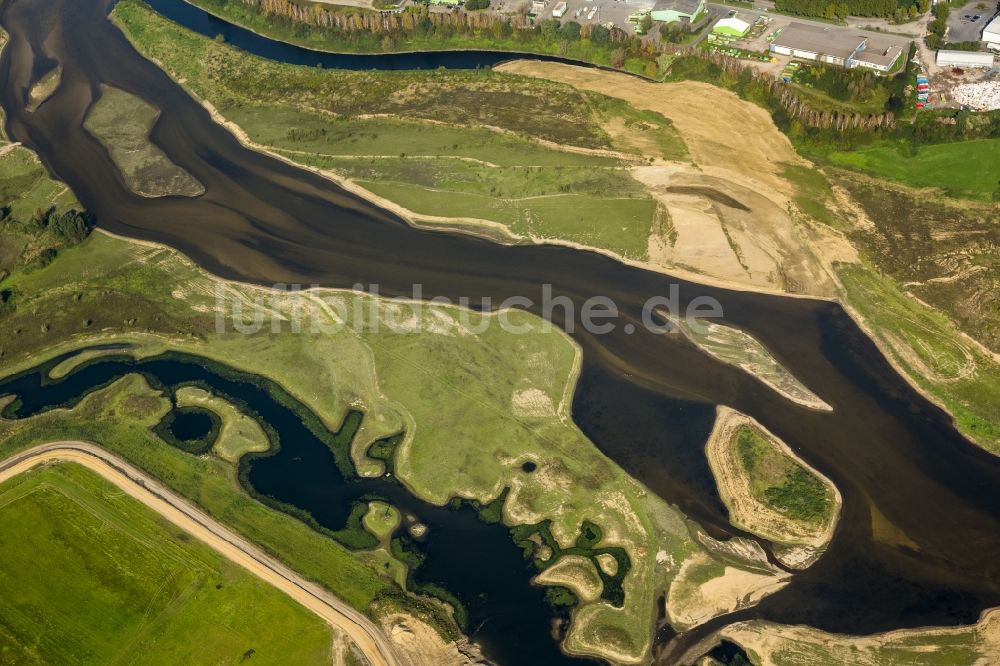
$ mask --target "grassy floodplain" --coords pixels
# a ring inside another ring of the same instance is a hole
[[[140,356],[170,349],[192,353],[277,381],[335,430],[351,406],[365,405],[366,417],[352,454],[360,472],[380,473],[379,463],[363,455],[369,443],[401,431],[408,433],[393,461],[396,475],[417,495],[442,504],[457,496],[489,503],[509,487],[501,517],[508,526],[543,523],[562,547],[574,545],[586,520],[600,527],[600,547],[623,548],[632,565],[621,582],[625,605],[617,607],[600,599],[576,606],[566,648],[633,661],[649,651],[656,594],[668,584],[682,562],[699,550],[682,516],[631,479],[602,454],[573,426],[567,412],[578,352],[569,339],[525,313],[511,313],[512,322],[532,327],[531,333],[508,338],[497,325],[471,335],[454,310],[440,305],[415,316],[408,305],[377,303],[380,318],[405,323],[402,333],[383,326],[380,333],[270,334],[215,334],[216,282],[172,251],[95,234],[45,267],[18,271],[4,282],[20,292],[17,308],[3,316],[3,328],[14,333],[2,343],[8,373],[69,350],[97,342],[133,342]],[[400,598],[398,564],[377,556],[353,554],[302,523],[253,501],[237,486],[235,466],[216,456],[193,456],[166,445],[148,430],[165,415],[170,403],[135,377],[93,394],[71,412],[60,410],[0,425],[1,450],[8,454],[40,442],[73,437],[101,443],[203,507],[206,511],[362,610]],[[348,313],[357,294],[332,292],[323,304],[315,293],[279,298],[275,307],[286,315],[293,306],[323,317],[335,299],[346,299]],[[257,287],[225,284],[232,298],[242,303],[262,293]],[[528,459],[538,462],[531,474],[521,468]],[[464,455],[450,455],[459,439]],[[469,313],[471,327],[484,315]]]
[[[244,130],[249,139],[295,161],[332,172],[431,221],[486,221],[501,224],[508,232],[525,238],[559,239],[606,249],[632,259],[645,259],[657,211],[657,203],[627,170],[650,159],[685,160],[687,150],[671,122],[660,114],[636,109],[620,100],[559,84],[486,71],[378,72],[327,71],[269,62],[188,32],[134,0],[117,5],[113,16],[135,45]]]
[[[840,265],[837,271],[851,304],[868,324],[873,335],[898,366],[922,388],[942,402],[955,419],[957,427],[974,441],[992,452],[1000,454],[1000,366],[973,342],[964,338],[953,322],[940,312],[918,301],[908,294],[894,281],[870,266]]]
[[[874,175],[917,187],[941,188],[951,196],[988,201],[1000,199],[1000,138],[919,146],[913,155],[903,151],[899,145],[878,145],[847,152],[840,151],[830,153],[827,158],[836,165],[861,170]]]
[[[297,603],[173,526],[90,471],[73,464],[63,463],[32,470],[0,486],[0,551],[6,574],[0,577],[0,658],[4,663],[31,664],[109,663],[141,654],[144,663],[238,663],[252,658],[252,663],[330,663],[332,642],[331,628]]]

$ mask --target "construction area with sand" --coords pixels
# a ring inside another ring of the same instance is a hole
[[[628,78],[628,85],[623,85],[624,74],[560,64],[531,61],[515,61],[498,66],[499,71],[553,80],[625,100],[638,108],[658,112],[675,124],[695,165],[668,163],[634,167],[633,174],[668,211],[670,220],[665,233],[650,235],[649,265],[691,273],[734,286],[826,296],[836,295],[836,283],[832,276],[832,260],[855,262],[858,256],[848,241],[828,228],[793,213],[796,188],[783,174],[787,166],[809,165],[795,151],[787,137],[774,125],[767,111],[719,87],[697,82],[671,83],[644,82]]]

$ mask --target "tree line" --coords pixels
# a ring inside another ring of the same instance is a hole
[[[259,10],[272,23],[296,23],[326,30],[331,33],[365,33],[390,37],[398,36],[435,37],[446,38],[456,34],[471,34],[485,32],[497,39],[509,38],[517,34],[536,35],[569,41],[588,39],[597,44],[629,42],[630,36],[619,27],[609,28],[602,25],[580,24],[572,21],[562,24],[553,18],[537,24],[525,13],[509,15],[477,11],[430,12],[427,6],[410,7],[398,12],[367,12],[345,11],[341,8],[298,4],[289,0],[240,0],[245,4]]]
[[[796,15],[825,18],[831,20],[843,20],[848,16],[873,17],[884,18],[899,22],[915,19],[919,15],[929,11],[931,0],[775,0],[775,7],[778,11]]]

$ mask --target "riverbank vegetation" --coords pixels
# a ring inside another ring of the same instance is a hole
[[[863,318],[873,336],[898,366],[919,386],[941,402],[955,418],[956,426],[971,439],[988,450],[1000,455],[1000,365],[973,340],[967,338],[949,318],[910,295],[895,281],[881,274],[872,266],[843,265],[837,270],[850,304]]]
[[[52,261],[59,252],[80,242],[89,234],[94,222],[89,215],[81,211],[72,193],[62,184],[50,178],[44,167],[32,152],[20,146],[0,144],[0,281],[16,269],[23,267],[43,267]],[[0,310],[11,307],[17,293],[7,288],[0,291]]]
[[[1000,316],[998,312],[997,242],[996,204],[958,200],[943,195],[939,189],[918,189],[842,169],[830,168],[793,176],[802,196],[810,198],[818,219],[844,233],[859,251],[859,261],[834,263],[844,299],[885,352],[912,381],[943,405],[955,417],[957,427],[972,440],[991,451],[1000,451],[1000,367],[996,356],[1000,348]]]
[[[330,627],[288,597],[163,520],[152,511],[91,472],[69,462],[31,470],[0,485],[0,555],[11,575],[0,578],[0,625],[5,663],[112,663],[125,648],[131,655],[142,654],[144,663],[234,663],[250,659],[261,664],[330,664],[332,640]]]

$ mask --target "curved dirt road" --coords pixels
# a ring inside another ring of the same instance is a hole
[[[84,466],[112,483],[177,526],[208,545],[224,556],[285,593],[351,639],[364,654],[372,666],[399,666],[393,647],[377,626],[364,616],[312,582],[308,581],[172,492],[146,474],[93,444],[82,442],[58,442],[34,447],[0,462],[0,484],[42,463],[57,461],[73,462]]]

